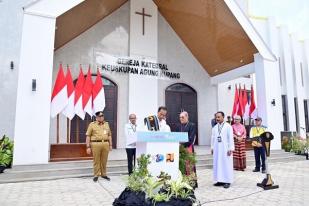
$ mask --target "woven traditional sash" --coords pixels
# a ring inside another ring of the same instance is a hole
[[[158,120],[156,116],[152,115],[153,116],[146,117],[144,120],[144,124],[147,125],[148,130],[151,131],[159,131],[159,125]]]

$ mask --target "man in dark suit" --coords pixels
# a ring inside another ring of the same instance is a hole
[[[196,137],[196,128],[195,124],[189,121],[189,116],[187,112],[186,111],[182,111],[179,116],[180,121],[180,125],[179,123],[176,128],[176,132],[187,132],[188,134],[188,142],[181,143],[186,149],[188,152],[189,153],[193,153],[194,155],[194,145]],[[197,187],[197,183],[196,168],[194,163],[193,165],[188,162],[186,164],[186,175],[191,175],[193,172],[195,175],[195,186],[193,187]]]

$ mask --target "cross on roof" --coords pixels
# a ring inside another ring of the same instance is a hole
[[[142,30],[143,28],[142,33],[144,36],[145,32],[145,16],[150,17],[152,17],[152,15],[148,14],[145,13],[145,8],[142,8],[142,12],[135,12],[135,14],[142,15],[142,25],[143,23]]]

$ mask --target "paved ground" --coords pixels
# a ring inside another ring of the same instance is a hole
[[[219,188],[212,186],[212,170],[202,170],[198,171],[199,183],[199,187],[196,191],[196,196],[203,205],[241,205],[284,206],[309,205],[309,161],[295,161],[297,162],[274,164],[270,166],[275,183],[279,184],[280,188],[275,190],[264,191],[260,188],[256,187],[256,183],[261,181],[265,175],[250,172],[251,168],[244,172],[235,172],[235,181],[230,189]],[[47,181],[28,182],[20,183],[0,184],[0,206],[12,205],[17,206],[27,205],[32,206],[43,206],[92,205],[112,205],[114,198],[118,196],[125,186],[125,176],[113,176],[111,183],[100,179],[99,183],[93,183],[91,178],[75,178]]]

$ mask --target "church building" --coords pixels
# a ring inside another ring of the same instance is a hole
[[[137,116],[137,123],[142,126],[144,117],[157,113],[158,107],[163,105],[168,108],[167,122],[173,129],[179,120],[179,112],[186,110],[189,114],[190,120],[197,125],[196,145],[210,145],[211,129],[211,121],[216,111],[221,110],[231,116],[235,83],[246,82],[248,90],[253,83],[255,90],[258,113],[275,137],[271,149],[281,149],[281,131],[300,131],[308,126],[308,78],[309,43],[301,44],[295,40],[291,45],[287,30],[277,28],[273,19],[262,21],[250,18],[243,9],[243,1],[227,0],[89,0],[38,0],[34,1],[22,0],[7,1],[3,0],[0,4],[1,12],[0,25],[7,25],[0,33],[0,48],[4,53],[0,58],[0,113],[2,117],[0,121],[0,131],[14,139],[14,165],[45,164],[51,161],[74,160],[85,145],[85,135],[88,124],[93,120],[88,114],[84,120],[76,116],[71,120],[61,114],[54,118],[50,117],[51,93],[61,63],[66,73],[68,66],[75,83],[81,70],[86,75],[89,67],[94,81],[98,70],[103,81],[106,105],[104,110],[105,118],[109,123],[112,131],[113,148],[125,148],[124,126],[128,121],[128,115],[134,112]],[[6,18],[13,15],[14,19]],[[288,106],[282,108],[283,103]]]

